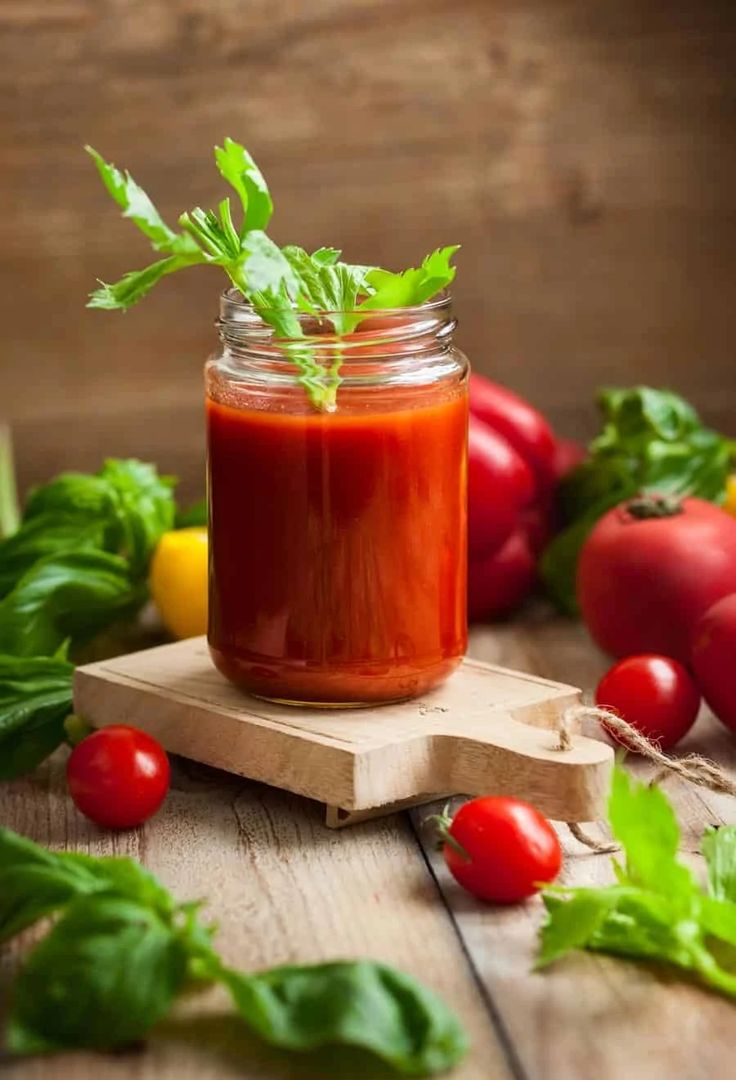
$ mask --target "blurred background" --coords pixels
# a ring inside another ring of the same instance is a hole
[[[103,455],[137,454],[182,477],[187,495],[203,489],[202,362],[214,346],[219,271],[178,274],[127,315],[85,310],[85,297],[97,278],[112,280],[150,260],[148,244],[112,205],[82,147],[87,141],[136,177],[172,222],[181,210],[215,203],[224,191],[212,161],[212,146],[228,134],[246,144],[267,176],[277,206],[271,233],[277,241],[342,247],[348,260],[402,268],[440,244],[462,243],[455,292],[460,342],[478,370],[509,384],[545,410],[560,433],[582,437],[595,431],[594,389],[605,382],[667,384],[689,397],[711,422],[736,434],[736,372],[732,355],[736,326],[736,6],[728,0],[144,0],[2,0],[0,7],[0,234],[3,346],[0,358],[0,418],[12,423],[22,488],[67,467],[96,468]]]

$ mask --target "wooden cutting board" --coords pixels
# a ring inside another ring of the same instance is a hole
[[[505,794],[527,799],[553,820],[590,821],[602,816],[613,752],[606,743],[575,734],[571,750],[559,751],[556,731],[563,711],[581,699],[576,688],[467,659],[445,685],[417,700],[362,709],[305,709],[271,704],[245,695],[226,681],[213,667],[204,638],[195,638],[79,667],[75,674],[75,710],[96,727],[126,722],[154,734],[168,751],[326,803],[328,824],[337,827],[447,794]]]

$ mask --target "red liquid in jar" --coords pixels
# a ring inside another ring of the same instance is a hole
[[[226,393],[228,403],[208,399],[210,531],[210,649],[219,671],[251,693],[289,702],[360,704],[418,696],[445,679],[458,664],[466,648],[466,455],[467,399],[464,383],[446,389],[434,387],[418,395],[382,392],[379,406],[356,405],[328,415],[287,404],[286,411],[264,410],[244,389]]]

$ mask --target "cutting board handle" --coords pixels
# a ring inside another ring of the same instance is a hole
[[[545,815],[555,820],[574,822],[593,821],[603,817],[614,756],[612,748],[606,743],[580,735],[571,735],[571,748],[559,750],[559,736],[556,731],[532,726],[514,719],[510,714],[495,712],[480,731],[437,735],[435,765],[438,769],[439,790],[454,791],[472,795],[495,794],[517,797],[530,802]]]

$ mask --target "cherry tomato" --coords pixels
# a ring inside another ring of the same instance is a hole
[[[449,825],[440,830],[462,849],[463,854],[450,842],[444,842],[443,853],[448,869],[461,886],[480,899],[496,903],[514,903],[529,897],[539,890],[540,884],[552,882],[559,873],[562,857],[559,841],[550,823],[533,806],[514,798],[491,796],[470,800],[459,809]]]
[[[514,448],[535,472],[538,490],[540,495],[554,485],[556,446],[555,438],[549,425],[543,416],[528,403],[512,391],[474,372],[470,377],[469,386],[470,412],[507,439]]]
[[[475,620],[498,618],[508,614],[520,605],[533,590],[536,582],[536,564],[527,534],[523,528],[518,528],[500,550],[485,556],[470,559],[468,567],[468,619]]]
[[[629,657],[615,664],[600,681],[596,693],[596,703],[615,712],[636,729],[665,749],[673,746],[693,727],[701,702],[700,693],[692,677],[682,664],[668,657],[652,654],[646,654]],[[620,744],[631,748],[625,738],[619,736],[604,723],[607,733]]]
[[[719,599],[736,591],[736,520],[714,504],[695,498],[686,498],[679,504],[651,497],[631,501],[608,512],[599,520],[583,547],[577,571],[577,594],[582,616],[593,638],[602,649],[616,656],[655,652],[689,663],[691,639],[697,620]]]
[[[468,539],[470,551],[488,554],[499,549],[509,537],[518,523],[521,511],[532,499],[535,482],[532,471],[523,459],[503,436],[471,416],[468,435]]]
[[[706,702],[719,720],[736,733],[736,595],[729,595],[711,606],[697,624],[693,635],[692,660],[695,674]]]
[[[67,783],[74,803],[83,814],[99,825],[111,828],[133,828],[148,819],[159,809],[169,789],[170,771],[167,755],[159,743],[144,731],[125,725],[110,725],[91,734],[74,748],[67,763]]]

